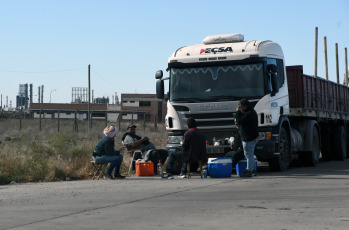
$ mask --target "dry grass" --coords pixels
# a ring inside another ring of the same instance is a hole
[[[73,121],[69,120],[60,120],[60,130],[58,133],[58,124],[56,120],[42,120],[41,127],[41,131],[39,131],[39,120],[22,120],[20,129],[20,120],[0,120],[0,184],[6,184],[12,181],[21,182],[55,181],[64,180],[67,178],[74,179],[84,179],[89,178],[89,174],[92,168],[90,164],[92,152],[99,139],[103,137],[103,129],[105,125],[105,121],[93,122],[93,129],[87,132],[87,121],[79,121],[79,132],[74,131]],[[143,123],[135,124],[139,127],[136,133],[141,136],[147,135],[157,148],[165,148],[167,135],[163,124],[158,124],[158,131],[154,131],[154,124],[147,123],[145,128]],[[125,130],[127,123],[121,122],[121,129],[115,139],[115,149],[122,147],[121,138]],[[124,156],[124,161],[121,168],[121,173],[127,172],[130,160],[126,153]],[[118,128],[118,123],[114,125]]]

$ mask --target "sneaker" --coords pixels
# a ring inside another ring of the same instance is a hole
[[[108,179],[113,180],[114,178],[109,174],[107,174],[103,177],[106,179]]]
[[[170,175],[171,174],[165,173],[160,177],[163,179],[167,179]]]
[[[180,178],[187,178],[187,175],[185,174],[181,174],[177,177]]]
[[[256,170],[252,170],[252,174],[253,176],[257,176],[257,171]]]
[[[126,177],[120,174],[115,174],[114,177],[114,179],[123,179]]]
[[[245,170],[243,174],[239,176],[242,177],[252,177],[252,172],[248,170]]]
[[[167,178],[168,179],[174,179],[173,175],[171,174],[169,174]]]

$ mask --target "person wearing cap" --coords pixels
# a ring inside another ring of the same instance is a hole
[[[127,149],[130,150],[140,149],[142,152],[142,157],[145,161],[149,161],[153,162],[154,166],[154,171],[155,175],[157,172],[157,168],[156,166],[160,161],[163,165],[167,159],[168,153],[166,150],[160,149],[156,149],[155,145],[151,142],[150,142],[148,137],[145,136],[143,137],[136,135],[136,130],[137,126],[132,124],[126,127],[126,133],[123,135],[122,140]]]
[[[93,152],[93,159],[94,159],[96,163],[110,163],[110,165],[106,173],[105,177],[109,179],[123,179],[126,177],[122,175],[120,173],[120,167],[122,163],[123,159],[123,155],[119,153],[125,148],[120,148],[118,151],[113,149],[115,145],[114,142],[114,138],[116,135],[118,131],[116,127],[112,125],[106,127],[103,132],[105,136],[98,142]],[[112,177],[112,173],[114,169],[114,177]]]
[[[243,146],[244,154],[247,160],[247,167],[245,171],[240,177],[252,177],[252,175],[255,175],[256,169],[254,154],[255,147],[258,141],[259,132],[258,131],[258,116],[256,112],[252,107],[247,99],[242,99],[236,109],[236,125],[240,127],[240,133],[242,141]]]

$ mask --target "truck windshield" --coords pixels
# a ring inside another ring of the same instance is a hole
[[[226,66],[203,67],[197,68],[171,68],[170,79],[170,101],[177,102],[191,102],[214,101],[218,101],[239,100],[243,98],[250,99],[261,98],[264,94],[263,63],[257,63],[255,64],[234,65]]]

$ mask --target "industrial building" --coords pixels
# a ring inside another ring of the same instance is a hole
[[[121,113],[120,120],[134,121],[134,120],[163,122],[165,118],[167,108],[164,100],[158,99],[155,94],[121,94],[121,104],[119,104],[119,99],[116,92],[112,97],[112,104],[110,104],[109,97],[104,97],[94,98],[93,89],[90,107],[91,115],[92,119],[106,119],[110,122],[117,122]],[[33,85],[24,84],[20,84],[16,107],[17,109],[22,109],[29,112],[29,117],[36,119],[40,118],[45,119],[72,119],[87,120],[88,116],[88,88],[84,87],[72,87],[72,99],[71,103],[43,103],[44,86],[42,85],[38,87],[38,103],[33,103]]]
[[[86,120],[88,117],[88,103],[79,104],[75,104],[49,103],[30,103],[30,117],[35,119],[39,118],[50,119],[58,118],[63,119],[75,119],[75,115],[78,120]],[[120,105],[100,104],[91,104],[90,107],[91,115],[92,119],[106,119],[110,122],[116,122],[118,119],[120,111]]]
[[[122,120],[141,120],[152,121],[163,122],[167,111],[166,101],[157,98],[155,94],[121,94],[121,102]]]

